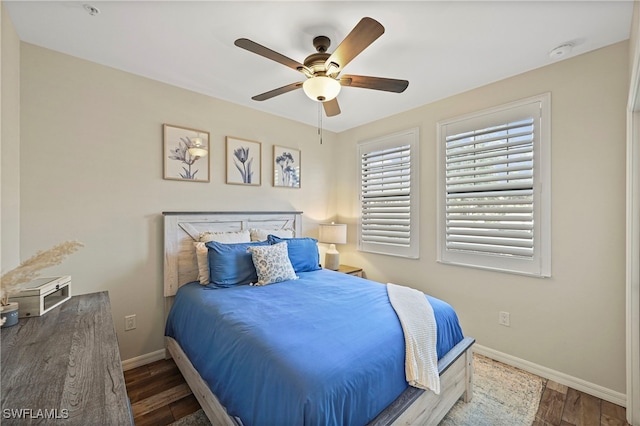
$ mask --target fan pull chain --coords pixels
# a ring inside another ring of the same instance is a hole
[[[321,145],[323,141],[322,122],[322,103],[318,101],[318,134],[320,143]]]

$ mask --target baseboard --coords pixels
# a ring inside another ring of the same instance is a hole
[[[529,372],[572,388],[623,407],[626,407],[626,395],[566,374],[513,356],[478,344],[476,343],[473,347],[474,352],[523,370]]]
[[[165,349],[161,349],[156,351],[122,361],[122,365],[123,371],[127,371],[159,360],[165,359]]]

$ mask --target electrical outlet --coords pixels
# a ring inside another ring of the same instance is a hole
[[[499,324],[505,326],[509,327],[510,325],[510,316],[509,312],[506,312],[502,311],[500,312],[499,313]]]
[[[132,315],[125,316],[125,331],[129,331],[135,329],[136,327],[136,314]]]

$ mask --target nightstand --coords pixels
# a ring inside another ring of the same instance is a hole
[[[338,273],[339,272],[360,277],[362,278],[363,276],[363,269],[359,267],[357,267],[346,265],[340,264],[338,269]]]

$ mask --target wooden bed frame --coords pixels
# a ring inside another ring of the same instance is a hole
[[[206,231],[220,232],[246,230],[253,228],[276,230],[288,228],[293,229],[296,236],[301,236],[301,212],[164,212],[164,277],[165,319],[167,315],[179,286],[197,280],[197,265],[193,242],[197,241],[199,234]],[[461,397],[467,402],[471,399],[473,370],[472,365],[472,345],[476,341],[468,336],[453,348],[438,362],[441,384],[441,391],[439,396],[432,392],[410,387],[405,392],[369,424],[378,426],[388,425],[437,424]],[[230,416],[195,369],[177,341],[165,336],[167,355],[173,358],[210,421],[216,425],[236,426],[242,424],[239,420]]]

